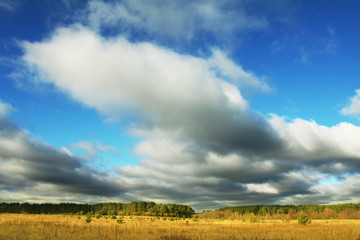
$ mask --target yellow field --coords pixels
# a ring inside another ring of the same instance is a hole
[[[79,220],[78,216],[44,215],[0,214],[0,239],[3,240],[66,240],[79,239],[90,240],[109,239],[140,240],[144,240],[148,239],[153,240],[198,240],[202,239],[211,240],[234,239],[245,240],[251,239],[262,240],[280,240],[284,239],[289,240],[360,240],[360,220],[313,220],[313,223],[309,225],[301,225],[294,221],[286,223],[279,220],[266,220],[262,223],[251,223],[248,221],[244,222],[240,220],[227,220],[223,221],[217,220],[207,220],[201,219],[198,223],[191,220],[176,220],[170,221],[170,219],[145,217],[124,217],[125,223],[121,224],[117,223],[115,219],[93,218],[91,223],[86,223],[83,215]]]

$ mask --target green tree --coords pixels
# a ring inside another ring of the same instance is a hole
[[[87,214],[85,221],[86,223],[90,223],[92,220],[92,215],[91,214]]]
[[[299,216],[298,219],[298,223],[301,224],[305,225],[307,224],[311,224],[311,220],[309,216],[303,211],[302,211]]]

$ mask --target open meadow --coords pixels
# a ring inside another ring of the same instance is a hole
[[[277,220],[266,220],[262,222],[252,223],[247,220],[227,220],[193,219],[130,216],[113,218],[110,217],[92,218],[90,223],[85,222],[87,216],[69,215],[42,215],[20,214],[0,214],[0,240],[61,240],[65,239],[69,240],[76,239],[92,240],[107,239],[142,240],[146,239],[153,240],[198,240],[202,239],[211,240],[229,239],[250,240],[341,240],[360,240],[360,220],[314,220],[310,225],[300,225],[295,219],[288,222]]]

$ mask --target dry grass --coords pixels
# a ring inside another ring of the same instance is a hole
[[[360,220],[314,220],[311,225],[301,225],[294,221],[287,223],[276,220],[268,220],[264,223],[257,223],[243,222],[240,220],[227,220],[223,221],[215,220],[200,220],[198,223],[191,220],[180,220],[172,221],[147,217],[125,217],[125,224],[119,224],[113,219],[100,218],[100,219],[93,218],[91,223],[86,223],[84,215],[79,220],[77,216],[43,215],[0,214],[0,239],[3,240],[61,240],[65,239],[70,240],[74,239],[97,240],[101,239],[142,240],[198,240],[202,239],[211,240],[229,239],[233,240],[238,239],[245,240],[280,240],[284,239],[289,240],[332,240],[360,240]]]

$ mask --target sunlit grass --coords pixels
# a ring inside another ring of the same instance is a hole
[[[86,216],[81,216],[79,220],[78,216],[46,215],[0,214],[0,239],[8,240],[19,239],[19,240],[80,239],[94,240],[105,239],[146,240],[144,239],[175,240],[190,240],[204,239],[208,240],[231,239],[237,239],[278,240],[282,239],[303,240],[360,240],[360,220],[313,220],[312,224],[308,225],[300,225],[294,219],[287,223],[280,220],[265,220],[265,222],[256,223],[244,222],[241,220],[211,220],[201,219],[197,222],[190,219],[169,219],[150,217],[124,217],[122,223],[117,223],[120,217],[116,219],[102,217],[97,219],[94,216],[89,224],[85,222]]]

